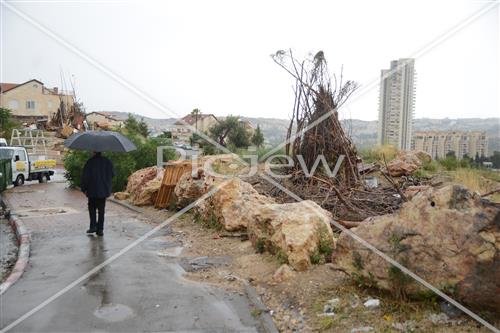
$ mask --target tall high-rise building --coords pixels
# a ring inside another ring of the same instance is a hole
[[[405,58],[391,61],[390,69],[381,71],[379,106],[378,145],[393,145],[399,149],[406,150],[411,149],[412,129],[415,99],[415,70],[414,66],[415,60],[410,58]]]

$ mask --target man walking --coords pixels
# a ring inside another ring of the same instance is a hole
[[[81,184],[81,188],[88,198],[88,207],[90,219],[90,226],[86,234],[91,234],[95,233],[99,236],[103,236],[105,208],[106,198],[110,196],[112,191],[112,177],[114,177],[114,170],[112,162],[101,154],[100,152],[94,152],[92,157],[87,161],[84,167]],[[98,214],[97,221],[96,220],[96,210]]]

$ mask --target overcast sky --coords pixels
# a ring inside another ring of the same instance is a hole
[[[381,69],[388,68],[392,59],[416,56],[417,84],[415,118],[499,117],[499,2],[481,1],[368,1],[179,1],[131,1],[127,2],[65,1],[2,1],[1,81],[21,83],[35,77],[49,86],[62,86],[61,70],[68,88],[70,79],[74,80],[77,95],[89,111],[99,110],[132,112],[158,118],[183,116],[194,108],[218,115],[236,114],[246,116],[288,118],[293,104],[292,78],[272,61],[269,55],[280,49],[292,48],[298,57],[323,50],[332,70],[337,71],[343,63],[345,77],[357,81],[362,88],[341,113],[344,118],[375,120],[378,115],[378,84]]]

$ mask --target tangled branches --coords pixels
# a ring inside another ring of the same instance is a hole
[[[357,88],[357,83],[349,80],[344,83],[342,69],[338,78],[334,73],[332,80],[329,74],[327,64],[323,51],[318,52],[314,57],[301,61],[297,60],[290,51],[277,51],[272,57],[275,62],[289,73],[295,80],[294,92],[295,96],[293,111],[287,133],[286,154],[293,158],[295,167],[286,172],[286,177],[279,180],[280,186],[315,202],[332,213],[336,219],[349,220],[352,226],[370,216],[391,213],[398,209],[405,198],[399,185],[390,179],[387,186],[372,188],[366,186],[363,178],[367,168],[358,168],[358,159],[356,147],[342,127],[339,119],[338,110],[349,98]],[[279,202],[286,202],[290,200],[286,194],[273,185],[269,186],[256,179],[253,184],[259,192],[272,196]],[[318,165],[319,159],[324,159],[330,169],[343,157],[342,162],[335,177],[322,172],[306,175],[304,167],[311,171]]]
[[[344,83],[342,69],[338,80],[334,74],[332,81],[329,75],[328,68],[323,51],[319,51],[313,58],[300,61],[294,58],[291,50],[287,52],[279,51],[272,56],[273,60],[295,78],[295,99],[293,111],[287,133],[286,153],[292,156],[297,163],[304,164],[310,171],[321,155],[325,158],[329,166],[333,166],[342,154],[344,158],[343,163],[339,170],[337,180],[342,185],[349,188],[359,183],[359,174],[357,164],[357,154],[356,149],[350,138],[345,133],[338,118],[338,110],[348,99],[357,88],[357,83],[349,80]]]

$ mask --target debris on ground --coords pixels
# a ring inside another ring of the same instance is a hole
[[[286,264],[282,264],[276,271],[273,276],[273,282],[278,283],[284,282],[285,281],[293,277],[295,274],[294,270],[288,265]]]
[[[376,299],[369,299],[363,303],[364,306],[369,309],[375,309],[380,307],[380,300]]]
[[[374,328],[370,326],[364,326],[362,327],[354,328],[349,332],[354,333],[371,332],[375,329]]]

